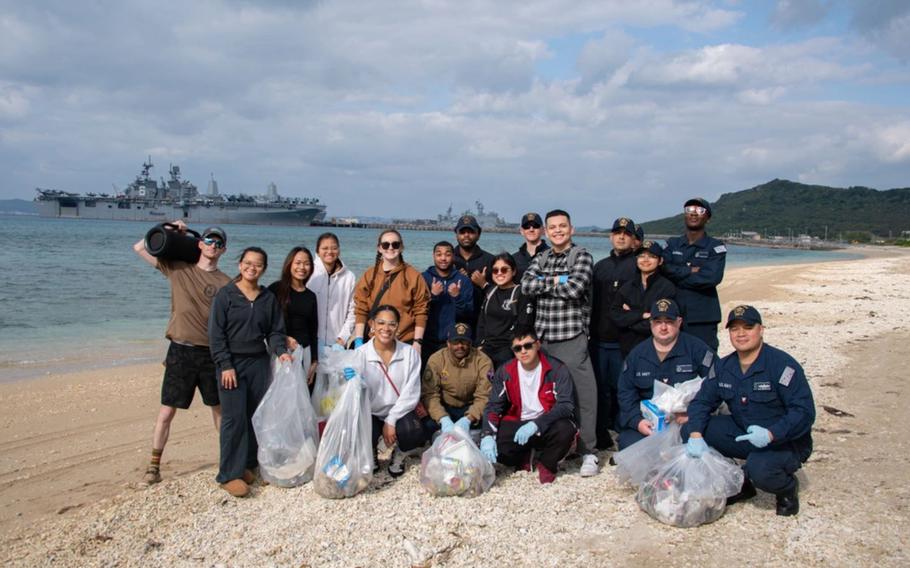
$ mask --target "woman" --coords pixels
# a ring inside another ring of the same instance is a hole
[[[313,270],[313,260],[311,252],[305,247],[298,246],[291,249],[284,262],[279,280],[269,285],[268,289],[276,296],[283,315],[286,326],[288,351],[294,351],[299,344],[303,351],[303,359],[300,363],[307,378],[308,385],[312,386],[318,362],[317,315],[317,296],[306,287]]]
[[[420,355],[413,347],[396,339],[401,319],[398,308],[384,303],[376,308],[369,322],[373,332],[372,339],[357,349],[362,376],[369,393],[373,418],[373,431],[372,435],[374,454],[381,434],[387,447],[395,448],[387,470],[393,478],[404,474],[404,461],[406,452],[423,446],[427,441],[421,421],[415,411],[420,395]],[[345,368],[347,378],[354,376],[354,368]]]
[[[319,346],[334,345],[346,345],[350,339],[355,325],[354,306],[354,289],[357,277],[342,262],[340,256],[340,244],[337,236],[332,233],[324,233],[317,238],[316,251],[318,258],[314,263],[313,275],[307,286],[316,294],[318,314],[318,324],[317,333]]]
[[[355,310],[355,346],[359,347],[370,336],[365,331],[368,318],[381,303],[396,307],[401,319],[397,328],[397,339],[413,345],[419,356],[429,312],[429,291],[422,276],[415,268],[404,262],[403,255],[404,245],[400,233],[395,230],[386,230],[380,234],[377,243],[377,253],[375,265],[366,271],[357,284],[354,292]]]
[[[249,485],[255,478],[252,471],[257,465],[257,445],[251,422],[252,415],[267,390],[270,374],[270,351],[284,361],[292,361],[291,355],[287,353],[284,322],[280,307],[274,294],[259,285],[259,280],[267,267],[267,254],[259,247],[249,247],[240,254],[239,268],[240,274],[231,282],[219,290],[213,300],[208,327],[210,350],[219,374],[219,398],[222,410],[219,471],[216,479],[230,495],[241,498],[249,493]]]
[[[532,298],[522,295],[520,287],[515,284],[516,263],[514,257],[508,253],[502,253],[494,257],[492,268],[492,278],[494,286],[489,287],[482,305],[478,320],[478,326],[475,343],[493,362],[495,368],[512,359],[513,355],[511,348],[511,333],[517,327],[533,327],[535,306]]]
[[[635,253],[639,277],[629,281],[622,285],[615,295],[610,314],[619,331],[620,350],[624,359],[637,344],[651,337],[649,309],[653,302],[661,298],[675,298],[676,289],[673,283],[661,274],[659,269],[662,263],[663,246],[653,241],[645,241]]]

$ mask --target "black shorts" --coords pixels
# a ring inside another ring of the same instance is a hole
[[[204,404],[208,406],[216,406],[220,404],[219,399],[215,365],[213,361],[208,347],[188,346],[171,342],[165,359],[165,372],[161,392],[161,405],[184,409],[190,408],[197,386]]]

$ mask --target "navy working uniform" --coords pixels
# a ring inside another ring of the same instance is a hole
[[[640,409],[640,401],[652,399],[655,380],[672,386],[699,377],[707,379],[715,377],[715,353],[700,339],[681,331],[673,348],[661,363],[652,339],[641,342],[631,351],[626,359],[619,381],[618,392],[620,414],[619,449],[624,449],[646,437],[638,431],[638,425],[644,418]]]
[[[717,337],[717,325],[721,320],[721,312],[717,288],[723,278],[727,250],[723,242],[706,234],[691,245],[685,235],[668,239],[666,248],[664,249],[662,271],[677,287],[676,299],[682,310],[684,319],[683,330],[702,339],[710,347],[716,351],[719,345]],[[692,267],[699,267],[699,271],[692,272]]]
[[[746,460],[744,470],[747,478],[757,488],[780,496],[795,492],[798,486],[794,474],[809,457],[812,450],[811,427],[815,419],[815,408],[812,393],[802,367],[788,353],[763,343],[757,358],[744,374],[735,351],[718,362],[716,379],[706,380],[688,409],[689,420],[682,434],[687,439],[690,432],[701,432],[706,443],[726,456]],[[735,437],[744,435],[750,425],[758,425],[770,431],[773,437],[769,445],[759,449],[747,441],[736,442]],[[730,410],[730,415],[711,415],[717,408],[724,401]]]

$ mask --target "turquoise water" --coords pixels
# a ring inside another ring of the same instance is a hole
[[[132,247],[151,226],[136,222],[47,219],[32,217],[0,217],[0,265],[4,273],[0,304],[0,381],[24,378],[71,369],[81,369],[162,359],[165,345],[163,338],[169,307],[169,290],[167,280],[133,253]],[[325,228],[227,225],[228,251],[219,265],[228,275],[236,274],[236,255],[246,246],[259,245],[270,254],[270,265],[264,279],[267,284],[277,277],[286,252],[299,243],[314,249],[315,239]],[[810,262],[852,257],[846,253],[840,253],[729,246],[728,266]],[[333,228],[341,240],[343,260],[358,274],[373,263],[378,230]],[[442,239],[455,243],[452,232],[402,231],[405,244],[405,259],[423,271],[431,262],[433,245]],[[486,233],[479,242],[484,249],[494,253],[517,250],[522,241],[519,234]],[[610,253],[610,242],[607,238],[579,237],[575,241],[589,249],[597,261]]]

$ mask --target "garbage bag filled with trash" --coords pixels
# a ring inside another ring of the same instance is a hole
[[[682,413],[686,412],[688,405],[694,398],[698,392],[703,381],[702,377],[695,378],[675,385],[671,385],[658,381],[654,381],[654,386],[653,395],[650,400],[654,405],[667,415]]]
[[[369,398],[362,377],[358,374],[346,383],[336,406],[327,421],[317,456],[314,483],[316,492],[327,498],[343,498],[353,496],[367,488],[372,480],[373,454],[371,441],[372,423]]]
[[[303,353],[299,346],[293,353],[293,362],[282,362],[274,357],[272,363],[272,382],[251,419],[258,445],[257,457],[262,477],[270,483],[282,487],[292,487],[300,485],[312,479],[319,441],[316,419],[311,405],[307,383],[301,362]]]
[[[613,454],[613,459],[616,465],[614,470],[620,481],[637,487],[644,481],[645,477],[671,456],[675,454],[675,447],[681,445],[680,425],[674,422],[665,429],[654,433],[620,451]]]
[[[312,397],[313,406],[317,419],[324,429],[325,422],[335,407],[344,389],[346,382],[343,371],[344,368],[353,366],[358,357],[355,352],[350,350],[340,351],[335,351],[326,346],[319,360]]]
[[[495,481],[495,470],[493,465],[486,459],[472,440],[469,434],[456,427],[448,433],[439,435],[429,449],[424,452],[421,459],[420,476],[420,484],[431,494],[437,496],[454,496],[459,495],[476,496],[488,490]]]
[[[636,499],[641,508],[652,517],[665,524],[680,527],[693,527],[715,521],[723,515],[727,498],[739,492],[743,482],[743,470],[711,447],[700,458],[694,458],[687,454],[685,445],[680,444],[669,450],[667,460],[647,475],[639,488]]]

